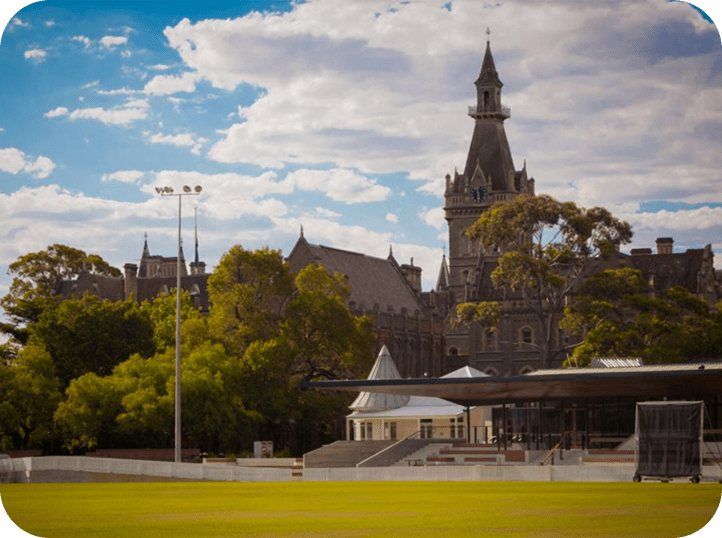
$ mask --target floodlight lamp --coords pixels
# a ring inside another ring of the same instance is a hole
[[[164,191],[161,188],[157,187],[155,187],[156,192],[159,194],[160,194]]]
[[[172,194],[174,191],[172,187],[166,187],[165,189],[167,194]]]
[[[183,190],[185,193],[189,193],[191,192],[191,188],[189,186],[185,185],[184,187],[183,185]]]
[[[194,189],[196,193],[200,193],[202,190],[202,186],[198,185],[194,187]]]

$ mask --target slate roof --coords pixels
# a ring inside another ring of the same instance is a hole
[[[310,263],[322,266],[329,272],[337,272],[345,275],[351,291],[349,303],[355,303],[353,310],[362,311],[376,310],[385,311],[392,309],[396,313],[401,313],[405,308],[408,315],[419,315],[425,308],[406,280],[392,256],[386,259],[378,258],[354,252],[308,243],[302,235],[287,258],[295,274]]]

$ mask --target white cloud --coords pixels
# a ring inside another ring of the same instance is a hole
[[[170,69],[170,66],[163,64],[154,64],[156,65],[148,66],[148,68],[152,70],[163,71]]]
[[[73,41],[77,41],[83,43],[86,48],[90,47],[91,41],[88,37],[80,35],[71,37],[72,42]]]
[[[67,115],[69,112],[68,108],[61,106],[49,111],[44,114],[45,117],[52,118]]]
[[[91,119],[99,121],[105,124],[114,125],[127,126],[135,121],[141,120],[147,117],[150,106],[145,99],[129,101],[122,105],[107,109],[99,107],[93,107],[76,109],[71,112],[65,107],[59,107],[45,113],[45,116],[50,118],[64,116],[68,116],[70,120],[87,119]]]
[[[144,131],[143,134],[150,143],[157,144],[164,144],[191,148],[191,152],[196,155],[200,155],[202,146],[209,140],[202,137],[197,137],[191,133],[184,133],[173,135],[166,135],[159,133],[152,134],[148,131]]]
[[[375,181],[350,170],[343,169],[323,170],[300,169],[289,173],[286,179],[302,190],[315,191],[321,192],[333,200],[351,204],[384,201],[392,191],[387,187],[380,185]]]
[[[105,36],[100,39],[101,45],[106,48],[112,48],[116,46],[126,44],[129,39],[125,36]]]
[[[24,52],[24,58],[32,61],[38,63],[44,62],[47,56],[47,51],[42,49],[29,49]]]
[[[387,213],[385,217],[385,218],[388,222],[395,223],[393,224],[398,223],[398,219],[397,215],[391,213]]]
[[[444,228],[446,224],[445,217],[445,212],[442,207],[436,207],[423,211],[420,215],[423,221],[428,225],[438,230]]]
[[[120,170],[112,173],[102,175],[101,180],[103,182],[117,181],[123,183],[134,184],[138,184],[145,174],[144,172],[135,170]]]
[[[30,24],[24,21],[17,17],[13,17],[10,22],[9,25],[11,27],[30,27]]]
[[[22,151],[16,148],[9,147],[7,148],[0,148],[0,171],[6,172],[15,175],[21,172],[29,174],[38,179],[45,179],[52,173],[56,166],[52,160],[44,156],[38,156],[33,162],[33,158],[27,155]]]
[[[342,215],[334,211],[321,207],[316,207],[314,211],[316,215],[320,217],[331,218],[337,218],[342,216]]]
[[[51,28],[55,26],[56,24],[54,20],[46,20],[44,23],[45,26],[49,28]]]
[[[194,92],[198,81],[202,78],[198,73],[186,72],[180,76],[166,75],[157,75],[150,80],[145,86],[144,90],[147,94],[156,95],[171,95],[175,93],[182,92],[190,93]]]

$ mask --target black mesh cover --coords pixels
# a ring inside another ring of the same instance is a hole
[[[701,445],[703,402],[654,402],[654,403],[637,403],[637,475],[666,477],[683,476],[692,476],[701,474]]]

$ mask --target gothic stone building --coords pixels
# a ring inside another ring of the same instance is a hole
[[[443,368],[443,317],[447,310],[437,310],[433,304],[434,292],[424,294],[421,290],[421,268],[414,266],[412,259],[410,264],[398,264],[391,251],[386,259],[309,243],[302,233],[287,258],[292,273],[296,274],[309,264],[322,266],[330,273],[344,274],[350,289],[348,307],[355,315],[366,315],[372,318],[376,335],[376,353],[386,344],[402,377],[441,376]]]
[[[543,367],[537,344],[539,338],[537,318],[525,306],[519,295],[494,289],[490,276],[497,264],[498,254],[482,251],[464,235],[464,231],[495,203],[509,201],[522,193],[534,194],[534,179],[528,176],[525,163],[520,171],[515,168],[504,128],[504,121],[510,117],[510,110],[502,105],[501,92],[503,85],[496,70],[488,41],[479,76],[476,82],[477,104],[469,107],[469,115],[474,121],[474,129],[466,163],[462,174],[447,175],[444,208],[449,234],[449,262],[443,261],[437,292],[447,292],[449,299],[449,316],[454,312],[456,304],[469,301],[499,301],[502,305],[502,319],[496,331],[462,327],[453,330],[447,322],[444,333],[445,352],[444,373],[468,365],[491,375],[509,375],[526,373]],[[654,293],[660,293],[674,285],[680,285],[712,303],[722,298],[719,281],[714,269],[711,246],[674,254],[672,238],[660,238],[656,255],[649,249],[633,249],[630,255],[616,253],[611,259],[597,262],[589,272],[611,268],[632,267],[641,271]],[[567,358],[565,350],[567,342],[562,331],[556,331],[554,344],[557,353],[551,366],[558,367]]]
[[[543,367],[536,342],[539,338],[536,318],[525,306],[520,296],[494,289],[490,276],[497,263],[496,254],[482,252],[463,232],[495,203],[512,200],[521,193],[535,194],[535,181],[527,174],[526,163],[519,171],[515,167],[503,123],[510,118],[510,110],[502,104],[502,83],[496,70],[488,41],[480,73],[475,83],[478,102],[467,111],[475,123],[464,172],[446,176],[444,207],[449,236],[449,255],[443,257],[435,290],[428,292],[421,291],[421,269],[412,263],[399,265],[391,253],[385,259],[308,243],[302,233],[286,260],[295,274],[311,262],[346,276],[351,292],[349,307],[352,312],[373,317],[377,336],[377,353],[385,343],[403,377],[440,376],[468,365],[487,374],[498,376],[526,373]],[[590,273],[610,268],[632,267],[640,270],[654,293],[660,293],[674,285],[680,285],[712,303],[721,299],[720,276],[715,273],[711,246],[675,254],[672,238],[659,238],[656,253],[649,249],[633,249],[629,255],[618,252],[609,259],[589,265]],[[125,265],[125,278],[101,277],[84,273],[75,280],[63,283],[59,292],[63,296],[80,295],[88,291],[109,299],[120,300],[131,295],[140,302],[175,288],[177,259],[150,255],[146,238],[139,266],[131,263]],[[502,303],[502,319],[496,331],[462,327],[452,329],[450,320],[458,303],[472,301],[498,301]],[[204,264],[197,261],[197,253],[189,274],[182,259],[182,288],[188,290],[199,308],[208,310],[207,277]],[[559,366],[566,357],[564,334],[557,332],[555,344],[557,353],[552,366]]]
[[[76,279],[62,282],[58,290],[59,295],[66,298],[77,297],[90,293],[109,300],[124,300],[131,296],[139,303],[173,291],[176,287],[177,277],[178,257],[151,256],[146,235],[139,265],[127,262],[124,266],[124,277],[111,277],[81,272]],[[207,312],[209,307],[207,288],[208,275],[205,271],[205,262],[198,260],[197,251],[195,261],[191,262],[189,271],[181,248],[181,288],[189,293],[193,304],[203,312]]]

